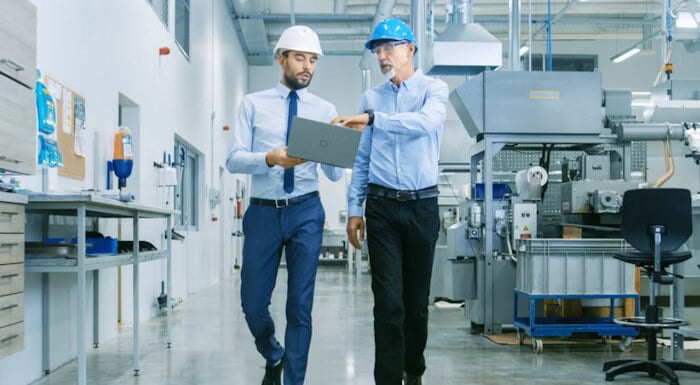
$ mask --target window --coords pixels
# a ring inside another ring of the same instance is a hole
[[[176,217],[175,223],[177,229],[190,230],[196,230],[198,226],[199,204],[200,191],[199,186],[201,186],[200,179],[200,163],[201,154],[191,146],[180,140],[176,139],[175,144],[175,148],[176,168],[178,176],[178,185],[175,191],[175,203],[174,208],[180,212]]]
[[[552,54],[552,71],[568,71],[591,72],[596,71],[598,67],[597,63],[598,59],[597,55],[580,55],[558,54]],[[543,62],[542,54],[532,54],[532,71],[542,71]],[[528,61],[528,56],[524,55],[521,59],[524,69],[527,69]]]
[[[190,35],[190,27],[189,23],[190,19],[190,0],[175,0],[175,40],[187,57],[189,57],[190,49],[189,41]]]
[[[169,1],[170,0],[147,0],[153,8],[157,16],[161,21],[167,29],[168,25]]]

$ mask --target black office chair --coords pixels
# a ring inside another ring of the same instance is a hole
[[[690,251],[677,251],[692,234],[692,213],[690,192],[685,189],[663,189],[640,189],[627,191],[623,198],[621,232],[623,237],[637,252],[622,252],[615,255],[616,259],[642,267],[650,279],[649,304],[646,308],[644,317],[631,317],[614,319],[616,323],[646,330],[647,356],[646,360],[636,359],[617,360],[606,362],[603,367],[606,381],[612,381],[618,374],[633,372],[646,372],[651,378],[659,375],[668,379],[671,385],[679,385],[675,370],[700,372],[700,365],[677,361],[669,361],[657,358],[657,346],[656,335],[661,329],[676,328],[689,324],[683,320],[659,317],[659,311],[656,299],[661,284],[672,284],[673,280],[683,278],[666,272],[668,266],[691,259]]]

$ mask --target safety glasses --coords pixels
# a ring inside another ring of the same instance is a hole
[[[391,54],[396,46],[402,45],[410,43],[411,42],[404,40],[400,40],[402,41],[397,41],[387,42],[377,46],[372,49],[372,52],[376,55],[380,55],[383,51],[386,55]]]

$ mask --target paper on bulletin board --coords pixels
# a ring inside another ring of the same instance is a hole
[[[75,96],[73,99],[75,130],[75,142],[74,151],[77,156],[85,157],[88,138],[85,122],[85,105],[84,99]]]
[[[84,101],[85,99],[79,94],[47,75],[44,82],[48,86],[52,83],[54,88],[60,90],[55,97],[55,101],[57,121],[56,135],[59,149],[63,158],[63,167],[57,169],[58,175],[78,180],[85,180],[86,158],[75,154],[75,134],[72,129],[68,134],[62,126],[65,122],[63,110],[64,109],[63,96],[63,89],[67,89],[73,98],[80,98]],[[73,106],[71,100],[70,107],[70,113],[73,117]],[[75,122],[71,119],[71,126]]]
[[[72,93],[69,89],[63,88],[63,93],[61,97],[63,115],[62,116],[62,127],[63,131],[67,134],[72,134],[74,121],[73,114],[73,98]]]
[[[62,87],[59,83],[52,79],[47,77],[46,80],[46,85],[51,95],[55,102],[56,103],[61,99],[62,95]]]

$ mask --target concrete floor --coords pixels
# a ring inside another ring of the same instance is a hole
[[[172,348],[167,350],[164,343],[165,317],[159,317],[142,324],[141,376],[133,377],[131,350],[131,328],[125,328],[116,339],[105,341],[88,355],[88,384],[94,384],[249,385],[259,385],[264,374],[263,361],[257,354],[240,309],[239,280],[237,276],[191,296],[174,311]],[[606,345],[595,339],[589,344],[561,346],[545,345],[543,354],[535,355],[529,345],[498,345],[481,336],[471,334],[462,309],[441,309],[430,307],[430,332],[426,357],[428,369],[424,377],[425,385],[502,384],[606,384],[601,368],[604,361],[623,357],[641,357],[645,355],[644,344],[635,344],[631,353],[621,353],[615,345]],[[373,385],[372,300],[369,275],[349,275],[344,268],[321,267],[318,274],[314,312],[314,331],[306,383],[310,385]],[[277,320],[278,338],[282,341],[286,271],[281,269],[271,310]],[[77,363],[73,361],[34,383],[38,385],[75,384]],[[644,376],[628,375],[614,381],[618,384],[661,384],[665,383]],[[700,383],[700,374],[680,373],[680,384]],[[700,364],[700,351],[687,351],[686,360]],[[661,349],[660,354],[669,355],[668,349]]]

